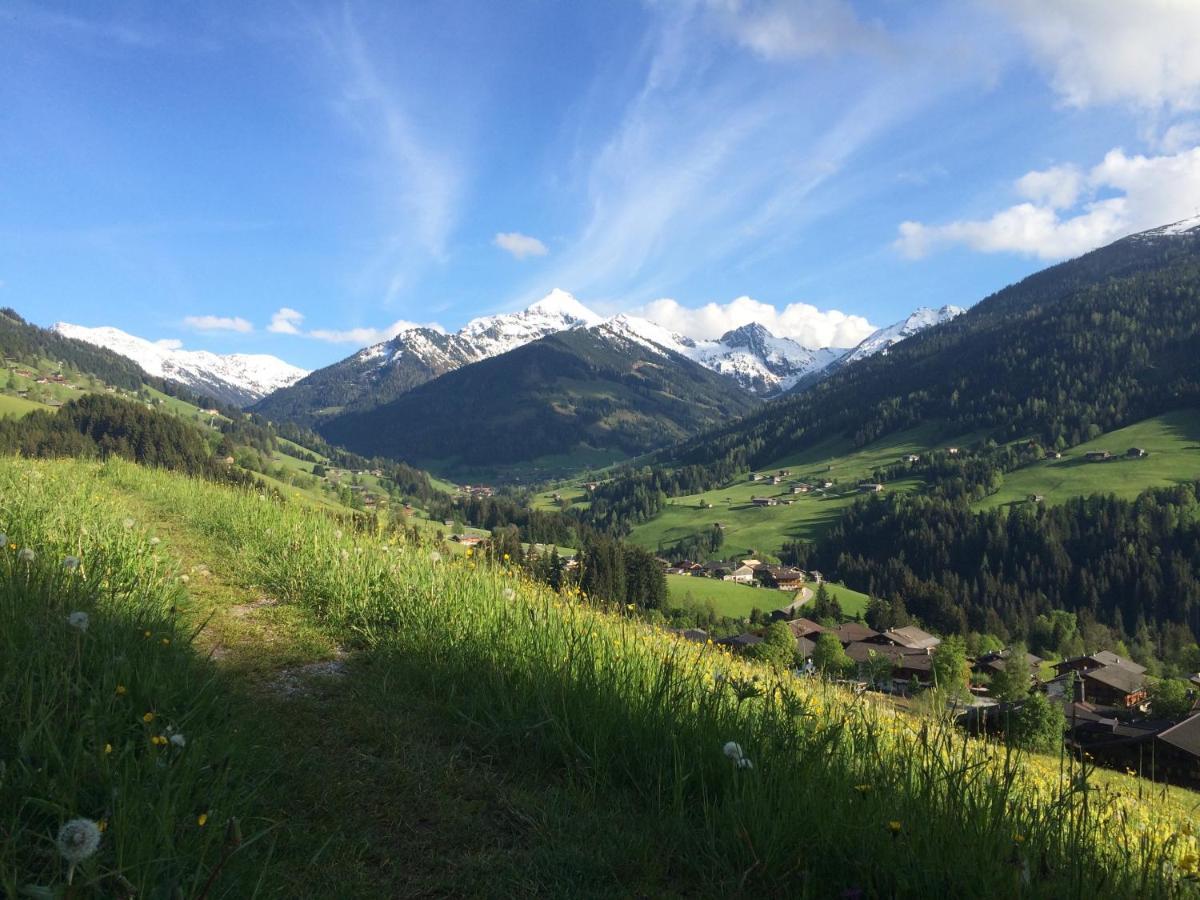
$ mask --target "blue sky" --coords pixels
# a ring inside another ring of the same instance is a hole
[[[412,321],[456,328],[472,316],[521,308],[557,286],[601,312],[636,311],[701,337],[753,317],[807,343],[845,343],[922,305],[969,304],[1025,274],[1130,232],[1193,215],[1200,207],[1200,6],[1186,0],[966,0],[914,4],[897,0],[706,0],[275,4],[27,3],[0,1],[0,301],[34,321],[117,326],[140,336],[223,352],[269,352],[308,368],[330,363]]]

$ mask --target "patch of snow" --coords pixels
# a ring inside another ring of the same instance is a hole
[[[842,358],[841,363],[850,363],[878,353],[885,352],[893,345],[928,328],[950,320],[965,312],[962,308],[950,304],[936,310],[926,307],[920,307],[903,320],[892,325],[878,330],[863,341]]]

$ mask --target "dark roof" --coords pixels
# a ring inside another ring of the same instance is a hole
[[[1194,684],[1200,685],[1200,673],[1195,673],[1189,677],[1189,681]]]
[[[877,637],[879,633],[865,625],[855,622],[846,622],[839,626],[834,632],[842,643],[847,644],[854,642],[864,641],[870,638]]]
[[[1132,694],[1144,688],[1144,679],[1141,674],[1118,665],[1110,665],[1084,672],[1081,677],[1088,681],[1092,681],[1127,694]]]
[[[813,634],[819,634],[828,630],[815,621],[802,617],[787,621],[788,626],[796,636],[798,638],[806,637]]]
[[[997,672],[1004,670],[1011,651],[1007,650],[982,655],[977,661],[976,666]],[[1025,655],[1027,663],[1035,675],[1043,660],[1039,657],[1028,652]]]
[[[714,641],[715,644],[737,647],[743,647],[761,643],[763,639],[761,635],[750,632],[723,638]]]
[[[1200,757],[1200,714],[1196,714],[1176,725],[1161,732],[1158,736],[1161,740],[1194,756]]]
[[[1081,662],[1087,662],[1099,667],[1117,666],[1138,674],[1145,674],[1146,668],[1127,658],[1121,657],[1109,650],[1102,650],[1094,653],[1065,660],[1055,665],[1056,670]]]
[[[797,637],[797,651],[802,658],[807,658],[811,656],[815,649],[815,642],[805,637]]]
[[[700,643],[706,643],[709,637],[707,632],[701,629],[689,628],[687,629],[670,629],[671,632],[689,641]]]
[[[901,646],[914,649],[927,649],[935,647],[941,643],[940,639],[912,625],[894,629],[890,629],[883,633],[884,637]]]

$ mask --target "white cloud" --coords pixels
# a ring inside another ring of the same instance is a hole
[[[1076,166],[1068,164],[1040,171],[1032,171],[1021,177],[1015,184],[1019,194],[1036,204],[1041,204],[1054,209],[1069,208],[1075,204],[1084,186],[1084,176]]]
[[[543,256],[548,253],[548,249],[542,241],[534,237],[515,232],[496,233],[493,244],[511,254],[514,258],[521,260],[530,256]]]
[[[254,330],[251,323],[242,317],[227,317],[211,315],[202,315],[200,316],[186,316],[183,321],[185,326],[202,331],[230,331],[240,333],[248,333]]]
[[[1070,165],[1027,174],[1017,181],[1016,189],[1030,200],[999,211],[987,219],[957,221],[933,226],[909,220],[900,225],[895,247],[908,257],[921,258],[940,245],[960,243],[982,252],[1012,252],[1052,260],[1074,256],[1129,234],[1192,217],[1200,206],[1200,146],[1177,154],[1157,156],[1127,155],[1120,149],[1112,150],[1085,175]]]
[[[324,342],[354,344],[360,346],[368,346],[392,339],[402,332],[417,328],[429,328],[436,331],[443,332],[442,326],[436,323],[421,324],[404,320],[399,320],[384,328],[360,327],[341,330],[315,329],[307,332],[307,336]]]
[[[303,314],[296,310],[283,306],[274,313],[267,328],[269,332],[281,334],[297,335],[301,333],[299,327],[305,318]]]
[[[1200,28],[1200,3],[1195,0],[992,0],[991,5],[1014,23],[1041,65],[1050,71],[1053,87],[1068,105],[1079,107],[1111,103],[1129,104],[1146,110],[1200,108],[1200,52],[1196,49]]]
[[[699,339],[714,339],[735,328],[755,322],[761,324],[777,336],[791,338],[808,347],[854,347],[877,328],[861,316],[846,314],[837,310],[820,310],[812,305],[801,303],[788,304],[781,310],[773,305],[743,295],[725,304],[710,303],[700,307],[688,308],[671,299],[660,299],[647,304],[635,313],[674,331]]]

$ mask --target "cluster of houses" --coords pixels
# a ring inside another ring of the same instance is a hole
[[[702,564],[688,560],[666,565],[665,574],[712,578],[747,585],[756,585],[784,591],[798,591],[808,582],[820,583],[822,577],[820,572],[807,572],[794,567],[768,564],[755,559],[744,559],[739,561],[716,561]]]
[[[493,497],[495,492],[493,487],[481,484],[476,485],[466,484],[461,487],[462,494],[472,497]]]
[[[1043,682],[1037,674],[1044,661],[1033,654],[1027,654],[1031,690],[1040,690],[1063,708],[1067,729],[1064,738],[1070,748],[1087,753],[1106,765],[1133,770],[1157,779],[1200,785],[1200,672],[1190,677],[1197,703],[1183,720],[1156,719],[1149,703],[1144,667],[1106,649],[1056,663],[1054,677]],[[928,687],[934,683],[933,659],[941,640],[914,625],[879,631],[853,620],[831,628],[806,618],[787,618],[799,608],[799,603],[771,615],[775,621],[784,621],[797,639],[798,657],[805,661],[802,671],[810,673],[817,638],[826,632],[835,635],[849,658],[858,664],[860,679],[854,687],[906,695],[915,687]],[[991,700],[982,677],[970,688],[976,699],[959,720],[965,725],[978,728],[1003,728],[1004,717],[1016,706]],[[970,661],[973,675],[994,676],[1003,671],[1011,660],[1011,651],[1004,650],[981,655]],[[765,640],[763,629],[714,640],[714,644],[740,652]],[[709,635],[696,628],[677,632],[686,639],[706,643]],[[880,665],[886,659],[891,668]]]

